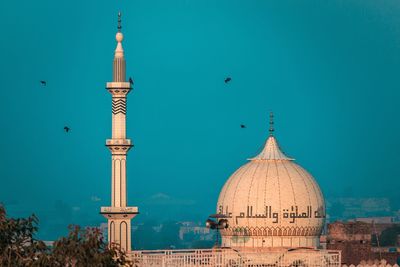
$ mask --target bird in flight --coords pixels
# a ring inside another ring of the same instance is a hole
[[[239,126],[242,128],[246,128],[246,125],[242,124]]]
[[[71,129],[67,126],[66,127],[65,125],[64,130],[67,134],[70,130]]]
[[[232,80],[231,77],[226,77],[228,78],[225,78],[224,82],[227,83],[228,83]]]
[[[134,83],[134,82],[132,78],[130,76],[129,78],[129,82],[132,86]]]
[[[47,84],[45,80],[41,80],[40,83],[44,86],[48,85]]]

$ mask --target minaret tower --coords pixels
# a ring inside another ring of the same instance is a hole
[[[121,13],[118,14],[118,31],[116,35],[117,46],[115,50],[113,65],[113,78],[112,82],[107,82],[106,89],[112,94],[112,138],[106,140],[106,145],[111,152],[112,158],[111,191],[111,207],[101,207],[101,214],[108,219],[108,240],[109,244],[118,244],[124,251],[129,252],[131,249],[131,219],[138,214],[138,207],[127,207],[127,196],[126,187],[127,183],[126,174],[126,165],[127,153],[132,146],[131,140],[126,138],[126,98],[131,89],[132,81],[126,82],[126,65],[122,46],[123,36],[121,32]]]

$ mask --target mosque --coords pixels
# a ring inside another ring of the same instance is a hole
[[[270,124],[269,135],[261,152],[242,166],[227,180],[220,193],[214,217],[214,223],[221,233],[221,245],[211,249],[170,250],[131,251],[131,220],[139,213],[138,208],[127,206],[126,187],[126,166],[127,154],[133,144],[126,136],[126,100],[134,81],[126,81],[126,64],[122,45],[123,37],[121,30],[121,17],[119,13],[118,24],[118,31],[116,35],[117,46],[115,52],[113,66],[113,80],[105,86],[112,96],[112,138],[105,142],[111,153],[112,163],[111,188],[111,207],[101,207],[101,213],[108,221],[108,242],[119,244],[137,266],[276,266],[307,266],[311,267],[324,266],[340,266],[341,261],[340,252],[320,249],[319,240],[325,220],[325,207],[323,195],[315,179],[305,170],[282,152],[274,135],[273,114],[270,115]]]
[[[261,153],[250,159],[248,163],[239,168],[226,182],[219,196],[217,207],[217,212],[227,219],[227,227],[222,230],[222,247],[251,248],[283,248],[310,247],[317,248],[325,219],[325,203],[320,189],[314,178],[300,166],[294,163],[292,158],[287,157],[280,149],[277,141],[273,134],[273,116],[271,113],[270,134]]]

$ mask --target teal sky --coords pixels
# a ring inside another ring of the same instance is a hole
[[[219,191],[229,175],[259,150],[268,134],[268,111],[273,110],[275,114],[276,135],[284,151],[314,175],[326,196],[388,196],[393,203],[399,203],[400,173],[399,169],[400,151],[399,103],[400,97],[400,3],[396,0],[266,1],[200,0],[80,1],[17,1],[0,2],[0,117],[1,121],[0,142],[0,201],[5,203],[11,215],[24,216],[34,212],[40,217],[43,237],[54,238],[63,233],[69,223],[92,225],[106,221],[98,214],[100,206],[110,205],[110,154],[103,144],[111,134],[111,97],[105,89],[105,82],[110,81],[118,11],[122,12],[125,54],[127,62],[127,76],[134,76],[135,86],[128,98],[128,136],[136,143],[128,158],[128,203],[139,206],[141,213],[135,222],[149,218],[204,219],[214,211]],[[63,133],[64,124],[71,127],[71,133]],[[226,76],[232,77],[232,83],[223,84]],[[47,87],[40,86],[39,80],[47,80]]]

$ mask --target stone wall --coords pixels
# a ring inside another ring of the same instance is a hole
[[[347,264],[357,264],[361,262],[362,260],[371,258],[371,249],[370,244],[364,243],[365,244],[354,242],[336,242],[332,243],[332,241],[327,243],[327,249],[332,250],[337,250],[341,251],[342,261],[342,263]]]
[[[368,223],[360,222],[342,222],[338,221],[330,224],[328,224],[328,233],[327,240],[346,241],[364,241],[369,242],[371,241],[372,225]]]
[[[332,250],[337,250],[341,251],[342,261],[343,264],[358,266],[362,261],[365,265],[368,260],[372,262],[376,259],[384,259],[387,264],[397,264],[400,257],[400,251],[390,252],[388,250],[372,247],[371,241],[372,233],[372,224],[361,222],[336,222],[328,225],[328,231],[326,248]],[[375,266],[380,266],[379,264]]]
[[[360,264],[356,265],[353,264],[349,265],[345,265],[347,264],[342,265],[342,267],[399,267],[399,265],[397,264],[392,265],[386,262],[388,261],[384,260],[380,260],[382,261],[376,260],[371,260],[367,261],[361,261]]]

